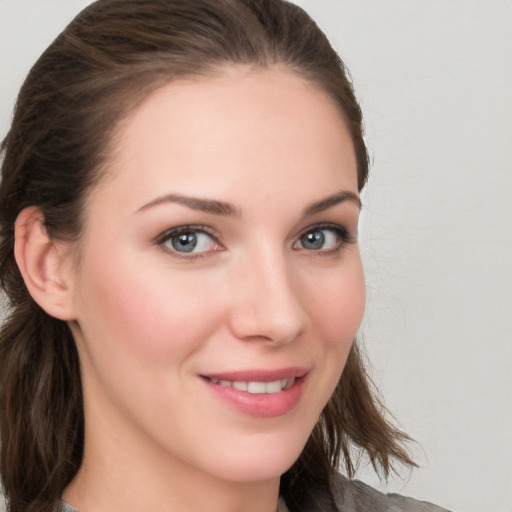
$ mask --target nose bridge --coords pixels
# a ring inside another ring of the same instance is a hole
[[[306,313],[302,306],[298,292],[298,284],[295,280],[293,270],[288,262],[283,250],[268,246],[259,247],[257,251],[251,251],[243,257],[238,270],[237,291],[233,296],[234,302],[231,314],[231,326],[236,336],[245,339],[264,339],[279,343],[286,343],[298,337],[304,328],[306,317]]]

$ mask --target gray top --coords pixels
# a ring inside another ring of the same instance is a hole
[[[447,510],[427,502],[421,501],[395,494],[384,494],[364,483],[356,480],[349,480],[338,473],[334,480],[333,492],[336,504],[341,512],[448,512]],[[328,512],[332,510],[330,498],[325,492],[320,491],[314,496],[310,508],[310,512]],[[62,512],[79,512],[67,503],[63,503]],[[283,500],[280,498],[278,512],[289,512]]]
[[[378,491],[365,483],[355,480],[349,480],[345,477],[339,474],[337,474],[334,481],[333,492],[336,503],[341,512],[449,512],[448,510],[430,503],[422,501],[396,494],[385,494]],[[315,498],[315,504],[310,512],[322,512],[330,510],[326,498],[319,493],[318,498],[318,502]]]

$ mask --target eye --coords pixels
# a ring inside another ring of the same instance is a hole
[[[304,249],[310,251],[316,251],[333,252],[341,248],[347,243],[353,242],[346,229],[341,226],[317,226],[306,231],[301,235],[293,247],[296,249]]]
[[[157,242],[172,252],[179,253],[184,255],[189,254],[198,254],[213,251],[221,250],[222,246],[215,240],[213,236],[208,233],[202,228],[187,226],[176,228],[166,232]]]

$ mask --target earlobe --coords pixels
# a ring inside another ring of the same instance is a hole
[[[18,216],[15,226],[15,241],[14,252],[16,261],[28,290],[33,299],[50,315],[63,320],[69,321],[75,319],[72,297],[72,284],[69,273],[68,252],[63,241],[55,240],[49,236],[44,223],[44,215],[38,207],[33,206],[24,209]]]

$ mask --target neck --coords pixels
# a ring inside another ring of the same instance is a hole
[[[213,512],[278,512],[278,485],[219,485],[218,481],[213,485],[204,478],[196,478],[192,486],[189,481],[181,485],[184,481],[183,475],[179,478],[167,481],[165,487],[148,481],[145,474],[143,481],[125,481],[121,482],[117,479],[102,480],[103,472],[98,472],[94,476],[84,467],[67,488],[62,499],[81,512],[139,512],[143,510],[156,510],[164,512],[203,512],[207,510]]]
[[[276,512],[278,507],[279,478],[253,482],[233,482],[200,470],[185,461],[165,453],[161,448],[142,436],[131,436],[119,430],[115,423],[108,425],[102,424],[101,435],[94,435],[99,429],[87,424],[83,463],[77,474],[63,494],[63,499],[80,512],[139,512],[143,510],[157,510],[163,512],[244,512]]]

